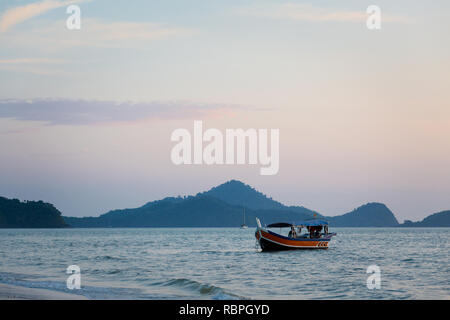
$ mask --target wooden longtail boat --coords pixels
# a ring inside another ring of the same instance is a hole
[[[289,250],[296,249],[327,249],[331,238],[337,234],[335,233],[328,233],[328,222],[319,219],[309,220],[292,223],[274,223],[262,228],[260,220],[256,217],[257,227],[255,236],[263,252],[264,251]],[[292,228],[287,237],[269,230],[268,230],[270,228]],[[301,234],[302,227],[307,229],[308,233]],[[299,232],[297,235],[296,227]]]

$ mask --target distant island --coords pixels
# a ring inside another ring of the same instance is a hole
[[[433,214],[418,222],[413,222],[409,220],[407,220],[400,226],[405,227],[437,227],[435,226],[449,227],[450,225],[450,210],[446,210],[438,213]]]
[[[40,201],[21,201],[17,199],[8,199],[0,196],[0,228],[60,228],[69,227],[69,226],[62,217],[61,212],[58,210],[51,204]]]
[[[259,217],[266,224],[281,221],[296,221],[310,219],[317,217],[324,218],[329,221],[331,227],[406,227],[410,225],[399,224],[393,213],[383,203],[368,203],[348,213],[332,217],[326,217],[310,209],[300,206],[286,206],[281,203],[270,198],[240,181],[232,180],[194,196],[182,197],[169,197],[161,200],[150,202],[138,208],[117,210],[113,210],[98,217],[87,217],[83,218],[69,217],[64,217],[67,223],[74,227],[238,227],[242,221],[243,210],[245,209],[247,226],[255,227],[255,217]],[[444,227],[450,227],[450,211],[446,211],[441,218],[425,225],[418,222],[410,226],[419,227],[423,226]]]
[[[382,203],[368,203],[357,208],[350,212],[340,215],[331,217],[323,216],[317,212],[301,206],[287,206],[269,197],[240,181],[232,180],[194,196],[176,197],[168,197],[161,200],[149,202],[138,208],[114,210],[108,212],[97,217],[61,217],[61,213],[51,205],[41,201],[35,202],[23,202],[1,198],[0,205],[0,227],[40,227],[44,228],[69,226],[77,228],[118,227],[238,227],[242,223],[243,213],[245,209],[246,224],[251,227],[255,227],[255,217],[259,217],[265,224],[281,221],[293,222],[318,217],[328,220],[331,227],[450,227],[450,211],[445,211],[433,214],[419,222],[406,221],[402,224],[399,223],[390,209]]]

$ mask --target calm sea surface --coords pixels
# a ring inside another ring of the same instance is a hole
[[[450,228],[421,228],[415,229],[377,228],[329,228],[338,234],[332,241],[328,250],[313,250],[264,253],[255,248],[254,229],[208,228],[196,228],[160,229],[0,229],[0,283],[78,293],[92,299],[312,299],[450,299]],[[78,265],[81,269],[81,289],[72,291],[66,289],[66,268],[70,265]],[[369,290],[366,285],[367,269],[372,264],[381,268],[381,289]]]

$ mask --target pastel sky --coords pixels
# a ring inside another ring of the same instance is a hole
[[[193,194],[232,179],[239,179],[285,204],[302,205],[326,215],[343,214],[364,203],[376,201],[385,203],[399,219],[421,220],[429,214],[450,208],[450,4],[447,0],[424,1],[420,0],[263,1],[226,0],[133,0],[47,0],[43,1],[1,0],[0,10],[0,196],[51,202],[67,216],[96,216],[112,209],[135,207],[166,196]],[[259,176],[259,166],[174,166],[170,160],[171,132],[178,128],[193,129],[193,120],[203,120],[205,128],[280,128],[280,170],[276,176]],[[382,15],[381,30],[369,30],[366,26],[368,5],[379,5]],[[66,29],[67,7],[72,4],[81,7],[81,30]]]

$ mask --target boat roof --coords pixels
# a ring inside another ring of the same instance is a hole
[[[279,228],[292,227],[292,226],[296,227],[300,226],[304,227],[309,226],[323,226],[328,225],[328,221],[317,219],[313,219],[315,220],[309,220],[293,222],[291,223],[281,222],[269,224],[267,227],[270,228]]]

